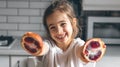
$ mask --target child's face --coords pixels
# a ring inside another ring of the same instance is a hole
[[[48,16],[47,19],[47,25],[51,36],[58,46],[59,45],[66,45],[70,44],[71,40],[72,40],[72,36],[73,30],[71,23],[67,15],[66,14],[59,11],[55,11],[55,12]]]

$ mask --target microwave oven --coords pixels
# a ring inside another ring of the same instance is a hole
[[[94,17],[90,16],[88,17],[87,28],[87,39],[94,38],[100,38],[107,44],[111,44],[111,45],[115,44],[119,45],[117,44],[120,44],[120,17]]]

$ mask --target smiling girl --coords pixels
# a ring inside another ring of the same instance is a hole
[[[67,1],[65,0],[58,0],[56,1],[49,6],[46,10],[44,14],[43,23],[49,35],[49,36],[51,39],[44,41],[44,42],[48,44],[49,48],[48,52],[44,55],[43,56],[42,60],[44,67],[82,67],[86,66],[83,64],[88,62],[88,61],[84,59],[82,55],[82,51],[84,43],[84,41],[79,38],[75,38],[77,35],[79,30],[76,16],[75,15],[72,5]],[[96,66],[95,65],[95,63],[92,63],[92,67]],[[39,57],[38,58],[39,60]]]
[[[58,0],[54,2],[45,10],[45,12],[43,18],[43,23],[46,29],[49,36],[49,39],[44,40],[44,44],[42,50],[41,48],[42,52],[37,56],[38,62],[42,62],[43,63],[43,67],[83,67],[87,66],[88,61],[82,56],[83,46],[85,42],[78,37],[76,37],[79,31],[79,29],[81,29],[81,27],[79,28],[77,21],[77,18],[76,17],[72,6],[68,1],[64,0]],[[95,67],[95,63],[91,63],[91,66],[89,67]]]

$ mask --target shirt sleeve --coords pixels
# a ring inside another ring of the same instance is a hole
[[[43,67],[43,61],[45,57],[45,56],[48,52],[47,52],[42,56],[36,56],[35,61],[36,59],[36,62],[35,67]],[[49,44],[50,43],[49,40],[44,40],[43,44],[44,42],[44,44],[48,49],[49,52],[49,47],[50,47]]]
[[[42,66],[43,64],[39,59],[42,57],[37,57],[33,56],[32,57],[28,57],[27,60],[27,66],[30,67],[44,67]]]
[[[44,49],[44,54],[42,55],[46,55],[48,53],[49,49],[49,41],[48,40],[44,40],[43,42],[45,47],[44,47],[43,51]]]
[[[85,41],[80,38],[77,38],[76,41],[80,44],[78,45],[83,46],[85,43]]]

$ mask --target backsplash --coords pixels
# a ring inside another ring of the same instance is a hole
[[[20,37],[26,32],[30,31],[35,32],[39,34],[44,37],[46,36],[46,33],[43,25],[42,22],[43,15],[44,11],[46,8],[51,2],[50,0],[0,0],[0,35],[4,35],[7,36],[5,35],[11,36]]]

